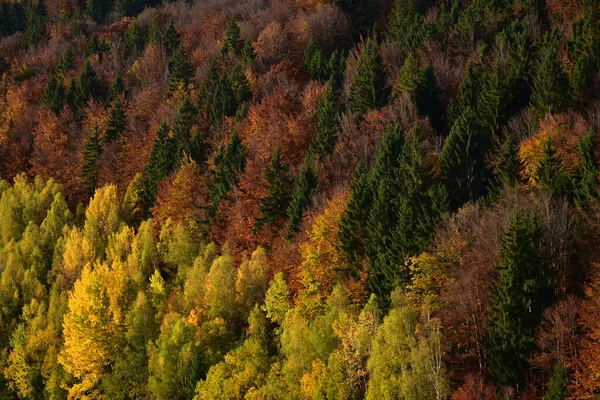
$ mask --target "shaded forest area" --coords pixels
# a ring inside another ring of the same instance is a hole
[[[600,393],[600,207],[598,126],[600,122],[600,8],[598,0],[204,0],[159,3],[155,0],[0,0],[0,399],[434,399],[473,400],[514,399],[597,399]]]

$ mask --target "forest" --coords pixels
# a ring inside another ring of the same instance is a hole
[[[41,0],[0,0],[0,399],[220,399],[391,400],[600,399],[600,0]]]

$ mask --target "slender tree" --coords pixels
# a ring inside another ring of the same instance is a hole
[[[341,105],[334,91],[333,84],[330,83],[327,88],[323,100],[316,110],[316,134],[310,149],[320,162],[324,161],[329,155],[333,153],[338,137],[338,132],[340,125],[339,115],[341,110]]]
[[[317,177],[313,169],[311,157],[307,157],[305,160],[299,176],[297,180],[293,195],[287,210],[287,215],[289,222],[287,230],[287,238],[291,239],[294,235],[300,231],[301,225],[305,212],[312,204],[312,194],[317,185]]]
[[[541,53],[541,60],[536,72],[532,97],[532,104],[538,112],[542,116],[549,112],[554,113],[561,112],[569,105],[570,95],[568,77],[559,61],[557,57],[558,45],[558,40],[554,34],[552,35],[547,34],[545,40],[544,46]]]
[[[272,223],[281,217],[285,217],[287,208],[290,202],[291,194],[292,180],[290,176],[288,164],[284,161],[280,147],[277,147],[264,174],[265,180],[267,183],[267,196],[259,203],[259,210],[262,216],[256,220],[255,226],[255,230],[258,231],[266,224]]]
[[[387,85],[388,74],[384,67],[382,58],[377,45],[372,39],[367,39],[364,45],[357,65],[356,74],[350,88],[349,109],[359,117],[363,117],[367,112],[373,109],[379,108],[387,104],[392,89]]]
[[[489,326],[489,341],[488,350],[491,372],[499,386],[514,386],[519,383],[528,365],[528,360],[534,348],[535,330],[541,318],[544,308],[550,304],[553,293],[548,259],[542,248],[542,228],[534,214],[516,209],[504,234],[500,250],[500,262],[495,268],[499,276],[493,291],[493,301]]]
[[[98,170],[97,161],[102,151],[102,143],[101,132],[99,126],[95,124],[90,135],[88,137],[85,144],[83,155],[83,164],[81,170],[84,185],[88,190],[90,196],[93,194],[96,188],[98,177]]]
[[[192,81],[194,74],[194,69],[187,57],[182,44],[180,44],[174,51],[168,63],[168,84],[169,90],[174,91],[181,87],[186,88]]]
[[[490,141],[486,132],[479,122],[477,117],[471,108],[467,108],[455,123],[452,128],[440,155],[440,163],[446,178],[446,182],[450,196],[450,206],[455,210],[467,201],[474,200],[487,193],[490,172],[487,166],[486,158],[490,145]]]
[[[127,127],[126,114],[126,110],[124,106],[120,97],[117,97],[113,102],[112,107],[110,111],[104,136],[103,143],[107,143],[111,142],[116,139],[123,134]]]

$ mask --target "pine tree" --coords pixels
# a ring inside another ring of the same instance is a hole
[[[225,35],[226,35],[221,51],[223,55],[227,55],[230,50],[234,55],[238,56],[242,56],[242,50],[244,46],[244,42],[241,38],[240,33],[240,29],[234,16],[232,16],[227,25]]]
[[[74,78],[71,78],[67,91],[66,95],[65,102],[71,109],[73,113],[78,114],[81,110],[78,95],[78,91],[77,84]]]
[[[106,39],[99,37],[97,33],[93,33],[90,38],[88,48],[86,49],[86,53],[88,56],[93,55],[97,55],[100,62],[103,60],[103,55],[110,51],[110,45]]]
[[[245,163],[245,150],[238,132],[233,129],[229,142],[221,145],[214,158],[213,162],[215,167],[210,172],[210,183],[209,187],[211,202],[212,202],[211,213],[212,218],[216,218],[218,208],[221,202],[226,198],[228,193],[239,180],[239,174],[244,171]]]
[[[450,194],[450,207],[456,209],[469,200],[475,200],[486,194],[490,173],[486,164],[486,158],[490,145],[490,141],[486,132],[479,122],[473,111],[469,106],[454,124],[440,154],[440,162],[442,170],[445,174],[447,187]]]
[[[111,102],[118,97],[123,96],[121,95],[126,95],[126,89],[125,84],[120,74],[116,73],[114,77],[108,92],[108,101]]]
[[[167,54],[167,55],[171,56],[181,45],[181,40],[180,36],[175,28],[173,23],[171,21],[164,33],[163,46]]]
[[[109,114],[109,118],[107,122],[103,144],[109,143],[118,138],[127,129],[126,112],[125,108],[123,105],[120,97],[117,97],[113,102],[112,107]]]
[[[173,52],[172,56],[168,63],[168,86],[170,91],[175,91],[181,87],[186,89],[193,79],[195,73],[194,68],[189,61],[181,43]]]
[[[97,99],[100,97],[102,89],[96,73],[96,72],[88,60],[83,65],[81,72],[80,72],[77,84],[77,92],[78,109],[82,109],[91,98]]]
[[[231,71],[230,76],[233,91],[235,95],[238,106],[248,101],[252,98],[252,91],[243,66],[240,62],[233,67]]]
[[[67,49],[59,61],[56,68],[56,72],[64,77],[68,76],[69,73],[74,70],[76,65],[75,62],[75,58],[71,49],[72,48],[67,48]]]
[[[481,81],[481,91],[477,103],[477,111],[481,125],[489,130],[492,138],[496,139],[501,126],[504,124],[507,114],[505,108],[508,102],[506,83],[507,79],[503,74],[499,62],[496,60],[490,73],[484,75]]]
[[[291,239],[295,234],[299,232],[305,211],[312,205],[312,194],[317,185],[317,177],[313,169],[311,157],[307,157],[305,160],[299,176],[289,205],[287,209],[287,215],[289,222],[287,229],[287,238]]]
[[[191,145],[192,131],[195,124],[196,126],[197,116],[197,112],[196,108],[188,96],[184,96],[173,123],[172,131],[177,150],[177,159],[181,159],[185,153],[186,155],[191,156]]]
[[[212,126],[221,122],[224,116],[234,116],[239,105],[233,83],[226,74],[221,72],[219,62],[220,60],[217,58],[212,60],[199,91],[199,103],[205,112],[208,120]],[[243,87],[244,83],[242,79],[241,86],[236,87],[240,90],[239,94],[242,96],[245,90]]]
[[[480,93],[479,76],[476,71],[475,65],[470,59],[467,63],[463,77],[456,98],[452,99],[448,111],[448,120],[450,127],[459,118],[461,113],[469,107],[474,110],[477,108],[477,101]]]
[[[340,125],[339,117],[341,106],[334,91],[333,85],[329,84],[325,93],[323,100],[316,110],[316,134],[310,149],[316,156],[319,161],[323,162],[329,155],[333,153],[337,139],[337,135]]]
[[[44,100],[48,103],[51,110],[58,116],[62,110],[64,106],[66,94],[66,89],[62,81],[53,74],[49,78],[45,89],[44,96]]]
[[[513,214],[509,225],[505,232],[500,249],[500,262],[495,268],[499,276],[493,291],[493,303],[491,307],[491,318],[489,324],[489,335],[488,356],[492,375],[499,386],[513,386],[519,383],[523,373],[528,368],[528,360],[534,347],[535,330],[541,318],[543,310],[551,303],[553,293],[548,260],[541,247],[542,228],[537,219],[531,212],[524,212],[517,209]]]
[[[179,162],[175,158],[176,152],[174,140],[170,136],[170,128],[164,120],[156,132],[156,138],[152,146],[148,162],[143,171],[143,182],[140,197],[146,204],[147,209],[153,206],[155,201],[158,185],[161,180],[175,170]]]
[[[86,5],[86,14],[92,19],[99,24],[103,23],[106,16],[110,10],[110,3],[106,0],[87,0]]]
[[[308,42],[306,48],[304,52],[304,59],[303,57],[304,64],[310,73],[313,80],[317,80],[322,81],[328,79],[327,63],[323,54],[313,37],[311,37]]]
[[[545,395],[543,400],[563,400],[569,395],[569,391],[567,387],[568,378],[567,375],[567,371],[563,361],[559,359],[555,364],[553,372],[548,382]]]
[[[144,33],[135,19],[129,26],[125,32],[124,39],[124,48],[123,53],[125,57],[134,59],[141,55],[144,50],[145,46],[145,42]]]
[[[287,208],[290,202],[291,194],[292,180],[290,176],[288,164],[284,161],[280,147],[277,147],[271,158],[270,162],[264,173],[265,180],[267,183],[267,195],[258,206],[262,216],[256,220],[255,227],[255,231],[260,231],[265,224],[274,223],[279,217],[285,217]]]
[[[37,3],[31,2],[27,8],[25,28],[23,35],[23,46],[26,48],[30,46],[38,44],[47,37],[47,25],[48,21],[46,8],[42,0],[38,0]]]
[[[570,95],[568,78],[560,63],[557,58],[558,40],[554,35],[547,34],[545,40],[544,46],[541,54],[542,58],[537,70],[534,82],[534,88],[531,99],[533,105],[541,116],[547,113],[557,113],[562,111],[569,106]]]
[[[378,46],[372,39],[368,39],[365,43],[357,64],[356,74],[350,88],[349,109],[361,119],[369,110],[379,108],[387,104],[391,93],[391,89],[387,84],[388,75],[383,65],[383,61],[379,52]]]
[[[569,192],[569,179],[565,174],[562,167],[562,159],[552,139],[548,137],[544,144],[543,151],[543,156],[538,165],[535,171],[536,181],[540,188],[561,197],[566,196]]]
[[[98,170],[97,161],[102,151],[102,145],[101,132],[99,126],[95,123],[91,134],[89,135],[85,144],[83,155],[83,163],[81,171],[84,185],[88,190],[90,197],[95,191],[98,178]]]
[[[422,14],[426,11],[426,8],[429,1],[407,0],[395,0],[388,28],[388,38],[395,41],[399,41],[405,44],[409,49],[416,49],[421,47],[425,39],[424,18]]]
[[[591,129],[589,133],[580,141],[579,146],[580,163],[578,168],[577,175],[578,180],[575,186],[575,199],[579,205],[584,205],[589,201],[598,197],[600,193],[598,183],[599,170],[595,152],[597,140],[597,135],[594,129]]]
[[[338,235],[341,249],[352,264],[356,265],[365,254],[365,245],[368,235],[367,224],[369,216],[369,212],[374,198],[373,185],[370,179],[370,175],[365,165],[361,162],[357,166],[355,170],[351,185],[351,195],[345,211],[340,221],[340,230]]]
[[[505,141],[502,147],[498,163],[496,165],[496,184],[498,189],[502,189],[506,185],[515,187],[520,180],[521,169],[521,165],[519,157],[517,144],[513,138],[509,136]]]

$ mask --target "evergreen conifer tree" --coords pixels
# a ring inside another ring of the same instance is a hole
[[[317,185],[317,178],[312,165],[312,161],[310,157],[306,157],[295,187],[290,203],[287,209],[287,215],[289,222],[287,229],[287,238],[291,239],[294,235],[300,231],[301,226],[305,211],[312,205],[312,194]]]
[[[67,48],[67,49],[59,61],[56,68],[56,72],[64,77],[66,77],[69,73],[75,69],[75,58],[71,49],[72,48]]]
[[[45,89],[44,96],[44,100],[48,103],[51,110],[58,116],[62,110],[64,106],[66,94],[66,89],[62,81],[53,74],[49,78]]]
[[[226,36],[221,51],[224,56],[230,51],[237,56],[241,56],[244,45],[244,40],[241,39],[240,33],[240,29],[234,16],[232,16],[227,25],[225,34]]]
[[[100,97],[102,88],[97,76],[96,72],[89,61],[86,61],[83,66],[78,79],[77,85],[78,95],[77,93],[78,108],[82,109],[91,98],[97,99]]]
[[[357,166],[354,172],[351,187],[351,195],[345,211],[340,221],[340,230],[338,235],[341,249],[352,264],[356,265],[365,254],[365,245],[368,235],[367,224],[374,194],[369,172],[364,164],[361,162]]]
[[[379,108],[387,104],[391,93],[391,89],[387,83],[388,74],[384,67],[383,62],[377,45],[372,39],[368,39],[365,43],[357,65],[356,74],[350,88],[349,109],[361,119],[369,110]]]
[[[191,157],[191,146],[192,130],[197,120],[197,112],[196,108],[188,96],[184,96],[173,123],[172,131],[177,150],[177,159],[181,159],[185,153]]]
[[[543,400],[563,400],[569,395],[569,391],[567,387],[567,371],[563,361],[562,360],[558,360],[555,365],[551,376],[548,382],[545,395]]]
[[[130,58],[136,58],[141,55],[144,50],[145,46],[145,41],[144,34],[136,19],[129,26],[125,32],[124,39],[124,48],[123,52],[125,57]]]
[[[109,143],[118,138],[124,132],[127,127],[126,116],[126,111],[123,105],[120,97],[116,97],[113,102],[112,107],[109,114],[109,118],[107,122],[103,143]]]
[[[181,87],[186,88],[191,82],[194,76],[194,69],[187,57],[182,45],[180,44],[173,52],[172,56],[168,63],[168,86],[170,91],[175,91]]]
[[[517,185],[520,180],[521,169],[521,165],[518,153],[518,147],[513,138],[509,136],[505,141],[502,147],[498,163],[496,163],[496,184],[498,189],[500,189],[506,185],[513,186]]]
[[[81,169],[84,186],[88,189],[88,193],[92,196],[95,190],[98,178],[98,170],[97,161],[102,151],[102,145],[101,132],[99,126],[95,124],[91,133],[88,137],[85,144],[83,156],[83,164]]]
[[[65,102],[71,109],[77,115],[81,110],[79,101],[77,84],[73,76],[70,81],[68,86],[66,95]]]
[[[534,82],[534,89],[532,95],[532,104],[538,112],[542,116],[549,112],[556,113],[563,111],[569,105],[570,95],[568,77],[557,58],[558,40],[554,34],[552,35],[546,35],[544,46],[541,53],[542,58],[537,70]]]
[[[233,92],[234,92],[237,104],[240,105],[251,99],[252,95],[251,87],[246,75],[243,65],[240,62],[233,67],[231,71],[230,76]]]
[[[213,162],[215,167],[210,173],[210,183],[209,187],[211,202],[212,202],[211,213],[212,218],[216,217],[217,211],[220,204],[227,196],[229,192],[238,181],[240,173],[244,170],[245,164],[245,150],[238,132],[233,129],[229,142],[221,145],[214,158]]]
[[[180,36],[175,28],[173,23],[171,21],[164,33],[163,46],[167,54],[167,55],[171,56],[181,45],[181,40]]]
[[[528,365],[528,360],[534,347],[535,330],[541,318],[544,308],[551,304],[553,292],[548,261],[541,247],[542,228],[537,219],[531,212],[524,212],[517,209],[513,214],[509,225],[505,232],[500,249],[500,262],[495,268],[499,275],[493,294],[493,301],[489,326],[489,340],[488,351],[491,372],[498,386],[513,386],[519,383]]]
[[[126,94],[126,90],[124,81],[119,73],[117,73],[114,77],[108,92],[108,101],[111,102],[118,97]]]
[[[329,155],[333,153],[337,139],[337,134],[340,125],[339,114],[341,109],[341,105],[334,91],[333,85],[330,83],[325,93],[323,100],[316,110],[316,135],[310,149],[320,162],[324,161]]]
[[[560,197],[566,196],[569,192],[569,180],[562,168],[562,159],[552,139],[548,137],[543,146],[543,156],[535,170],[536,180],[538,184],[541,188],[550,192]]]
[[[27,8],[25,28],[23,35],[23,46],[28,47],[32,45],[36,45],[47,37],[47,25],[48,21],[47,16],[47,12],[43,0],[39,0],[36,2],[31,2]]]
[[[490,173],[485,161],[490,145],[490,141],[488,135],[473,111],[469,106],[455,122],[440,154],[440,162],[442,170],[446,177],[446,182],[450,198],[450,205],[452,209],[456,209],[466,202],[474,200],[486,194]]]
[[[479,80],[479,75],[477,74],[475,64],[470,59],[466,66],[465,72],[462,79],[457,96],[451,100],[448,110],[448,122],[451,127],[461,113],[469,107],[474,110],[477,108],[477,100],[480,93]]]
[[[310,73],[313,80],[317,80],[321,81],[328,78],[327,69],[327,63],[322,52],[319,48],[316,42],[313,37],[311,37],[304,52],[304,56],[303,60],[306,67]]]
[[[174,141],[170,136],[170,129],[166,121],[163,121],[156,133],[156,138],[152,146],[148,162],[144,169],[142,187],[140,197],[146,205],[147,209],[154,205],[155,200],[158,187],[158,183],[176,169],[178,162],[175,158],[176,149]]]
[[[258,206],[262,216],[256,220],[255,226],[255,230],[258,231],[266,224],[272,223],[281,217],[285,217],[287,208],[290,202],[292,182],[289,171],[289,166],[285,162],[282,155],[281,148],[277,147],[264,174],[265,179],[267,183],[267,195]]]

